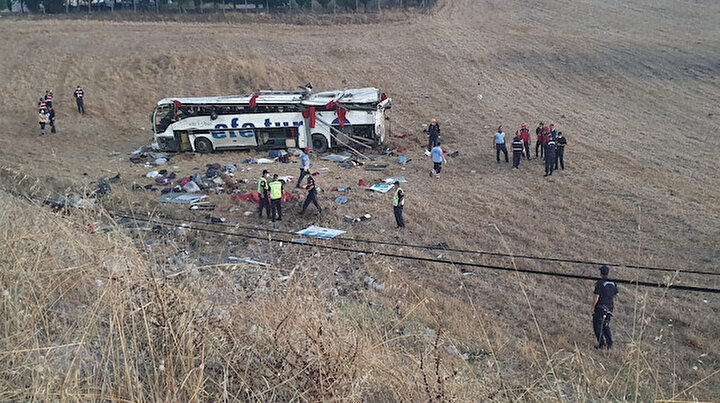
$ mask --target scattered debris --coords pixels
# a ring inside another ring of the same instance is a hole
[[[365,214],[365,215],[358,217],[353,217],[349,215],[344,215],[344,219],[349,222],[356,222],[367,221],[371,219],[371,215],[369,214]]]
[[[294,238],[290,240],[292,241],[290,242],[300,244],[305,244],[307,243],[307,239],[305,238]]]
[[[207,198],[209,196],[203,195],[190,194],[176,193],[169,193],[158,197],[159,202],[169,203],[192,204],[200,200]]]
[[[385,289],[385,284],[383,283],[378,283],[373,277],[367,276],[364,279],[365,284],[366,284],[370,287],[376,291],[381,291]]]
[[[384,171],[389,166],[386,164],[376,164],[368,166],[367,167],[366,165],[365,170],[370,171]]]
[[[346,231],[316,226],[310,226],[300,231],[296,232],[296,234],[311,237],[315,237],[324,239],[328,239],[333,238],[339,235],[346,233]]]
[[[337,203],[341,204],[345,204],[349,201],[348,200],[346,196],[340,196],[336,198],[335,197],[334,202]]]
[[[383,180],[384,183],[393,184],[396,182],[405,183],[409,182],[403,177],[401,176],[397,177],[388,177],[384,179]]]
[[[459,155],[459,151],[455,151],[449,154],[448,155],[453,158],[458,157]]]
[[[400,156],[397,158],[397,162],[402,165],[406,165],[407,163],[411,161],[411,160],[404,156]]]
[[[375,191],[383,193],[386,193],[393,188],[393,184],[382,183],[384,184],[374,184],[371,186],[366,188],[366,189]]]
[[[322,160],[324,160],[336,162],[342,162],[347,160],[351,158],[351,156],[349,155],[345,155],[332,154],[325,156],[321,157]]]
[[[243,262],[247,263],[261,266],[266,267],[271,267],[272,265],[268,263],[263,262],[251,259],[249,257],[243,258],[241,258],[233,256],[229,256],[227,259],[230,261],[235,262]]]

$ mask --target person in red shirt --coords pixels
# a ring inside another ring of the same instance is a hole
[[[525,156],[528,161],[530,160],[530,134],[527,123],[522,123],[521,128],[516,134],[522,139],[524,147]]]

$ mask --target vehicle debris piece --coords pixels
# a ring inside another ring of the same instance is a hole
[[[311,237],[315,237],[323,239],[330,239],[343,234],[347,232],[346,231],[328,228],[316,226],[312,225],[300,231],[296,232],[296,234]]]
[[[383,193],[386,193],[393,188],[394,184],[384,183],[382,184],[374,184],[371,186],[366,188],[366,189]]]
[[[209,196],[206,195],[188,194],[182,193],[168,193],[163,195],[158,198],[159,201],[165,203],[169,203],[192,204]]]
[[[329,154],[331,155],[324,156],[320,159],[336,162],[342,162],[347,160],[351,158],[351,156],[347,155]]]

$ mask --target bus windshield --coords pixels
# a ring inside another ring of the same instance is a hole
[[[155,133],[160,134],[164,132],[172,122],[173,105],[162,105],[157,108],[155,114]]]

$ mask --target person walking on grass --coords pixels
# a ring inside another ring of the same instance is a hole
[[[439,124],[434,117],[431,122],[425,131],[428,135],[428,151],[431,151],[435,146],[439,144],[440,129]]]
[[[563,136],[562,132],[558,132],[556,142],[556,156],[555,165],[554,167],[556,171],[558,168],[558,161],[561,169],[564,170],[564,153],[565,147],[567,143],[567,139]]]
[[[322,209],[319,205],[317,199],[317,190],[315,181],[312,176],[308,176],[307,179],[306,189],[307,193],[306,199],[303,205],[302,210],[300,214],[304,214],[308,206],[312,203],[317,209],[319,214],[322,214]]]
[[[51,91],[46,91],[44,98],[45,103],[48,109],[51,109],[53,106],[53,92]]]
[[[38,122],[40,126],[40,136],[45,135],[45,127],[48,121],[48,115],[45,109],[44,108],[39,111],[38,116]]]
[[[523,142],[523,147],[525,152],[525,156],[528,161],[531,159],[530,152],[530,134],[527,123],[522,123],[521,128],[519,131],[519,134]]]
[[[593,327],[594,333],[598,343],[594,348],[599,349],[605,348],[609,349],[613,347],[612,333],[610,327],[610,320],[613,315],[614,307],[614,298],[618,291],[616,284],[608,279],[609,267],[603,264],[600,268],[601,279],[595,282],[593,306],[592,307]]]
[[[300,174],[295,188],[299,188],[302,181],[305,176],[310,174],[309,169],[310,171],[310,166],[309,155],[308,155],[311,151],[311,147],[306,147],[303,153],[301,153],[300,162]]]
[[[393,198],[393,207],[394,215],[396,222],[396,229],[405,228],[405,225],[403,217],[403,211],[405,196],[399,181],[394,181],[395,192]]]
[[[84,92],[82,88],[78,85],[75,91],[74,92],[74,97],[75,97],[78,110],[79,113],[83,115],[85,114],[84,101]]]
[[[496,149],[496,157],[497,163],[500,163],[500,151],[504,154],[506,164],[508,161],[509,163],[508,153],[505,142],[505,134],[502,129],[503,127],[501,124],[494,135],[494,141]]]
[[[261,178],[258,181],[258,185],[257,189],[259,200],[259,208],[258,212],[261,219],[263,211],[265,209],[267,218],[270,219],[271,217],[271,208],[269,198],[269,192],[270,188],[267,179],[270,173],[266,170],[263,170]]]
[[[556,140],[550,136],[549,131],[550,130],[546,130],[546,134],[548,135],[547,140],[545,146],[545,177],[552,175],[555,164],[556,152]]]
[[[278,175],[274,173],[273,177],[273,181],[269,183],[270,194],[271,204],[271,219],[274,223],[277,220],[282,221],[281,203],[282,199],[283,191],[283,182],[278,179]]]
[[[47,121],[50,127],[50,131],[53,135],[54,134],[56,133],[55,120],[55,111],[53,107],[49,105],[47,115]]]
[[[523,140],[520,136],[519,132],[516,132],[515,136],[512,140],[511,145],[513,153],[513,164],[512,169],[519,169],[519,165],[522,158],[524,149],[525,149]]]
[[[433,164],[433,168],[430,174],[431,178],[433,175],[437,178],[439,178],[442,167],[443,162],[447,163],[444,153],[441,147],[441,143],[438,141],[431,151],[431,156]]]

